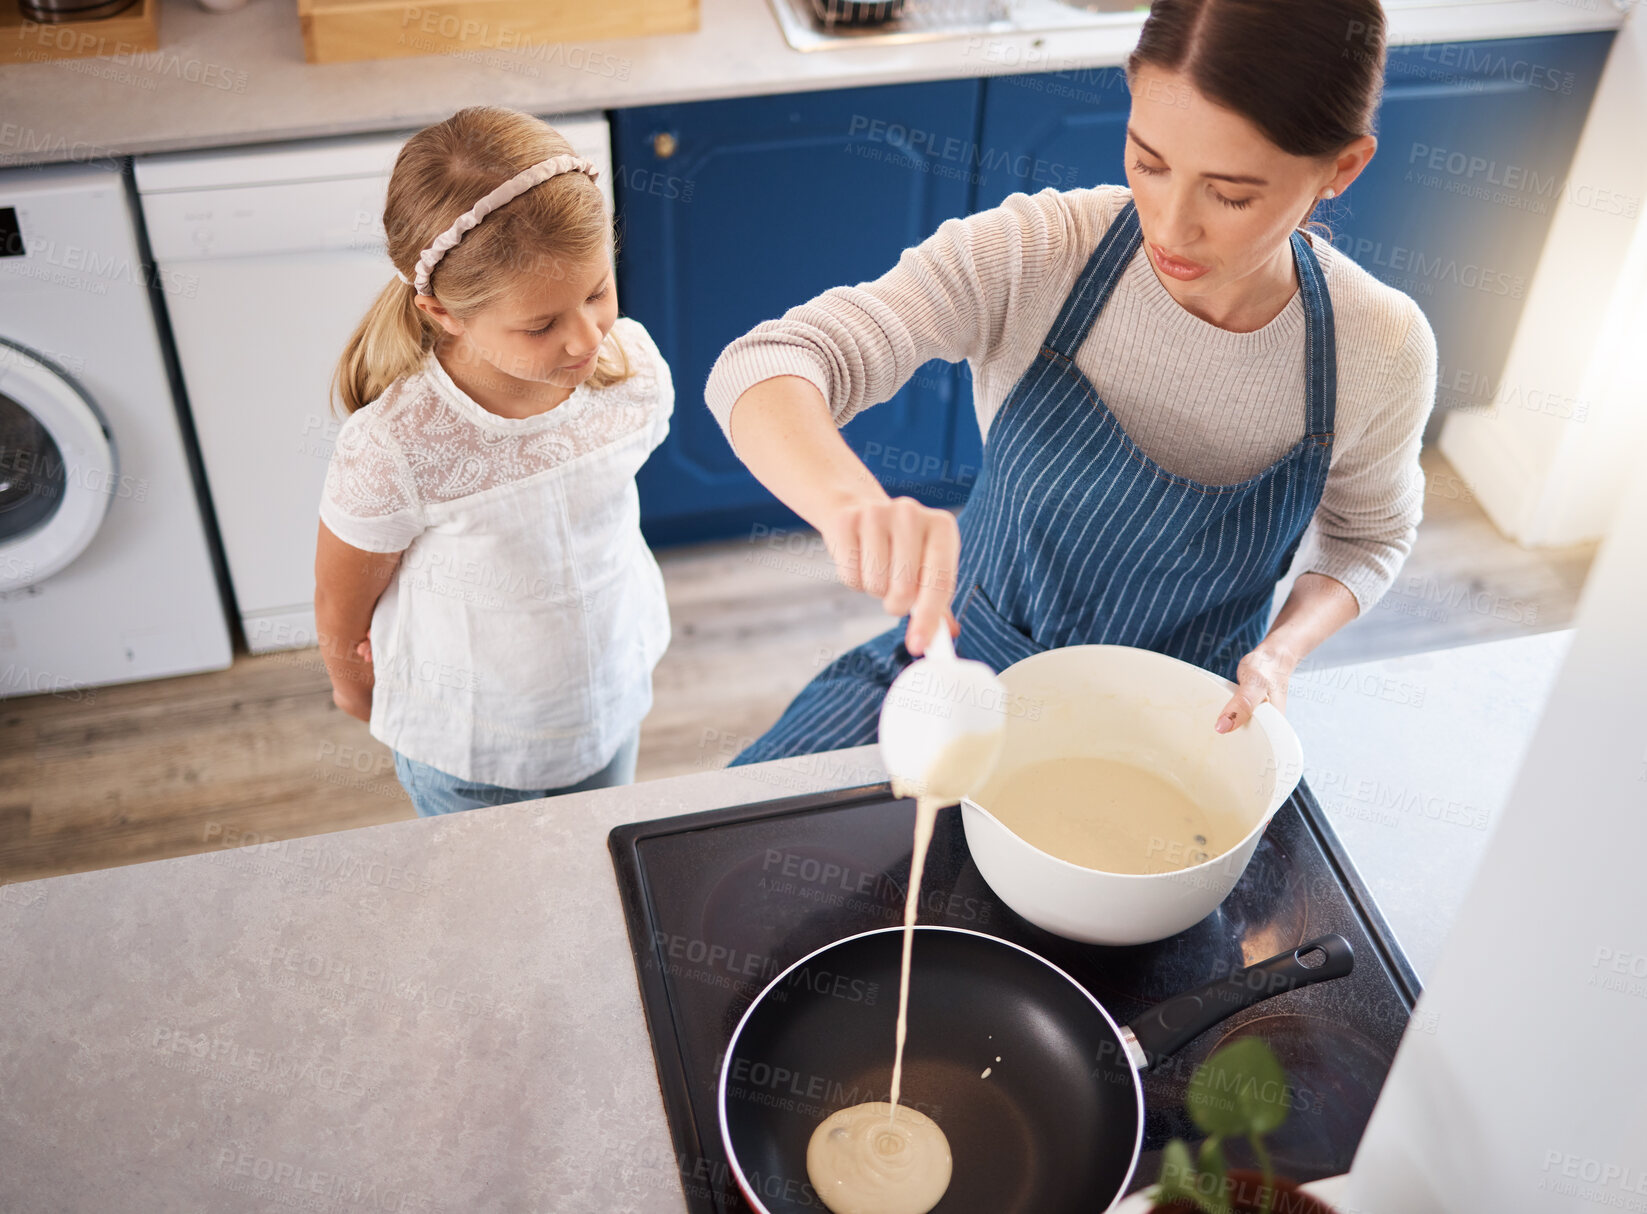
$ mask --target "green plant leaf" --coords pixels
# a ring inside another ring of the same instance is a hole
[[[1162,1156],[1160,1177],[1152,1200],[1158,1204],[1166,1204],[1175,1200],[1196,1201],[1196,1183],[1197,1172],[1187,1143],[1178,1139],[1172,1139],[1167,1143]]]
[[[1193,1074],[1186,1097],[1187,1110],[1197,1126],[1209,1133],[1224,1136],[1246,1136],[1271,1132],[1284,1122],[1287,1114],[1285,1073],[1271,1049],[1259,1038],[1247,1037],[1221,1049],[1204,1061]]]
[[[1198,1156],[1200,1174],[1197,1192],[1200,1206],[1210,1214],[1231,1214],[1231,1193],[1226,1176],[1226,1164],[1219,1137],[1214,1135],[1203,1141]]]
[[[1208,1138],[1203,1142],[1199,1152],[1198,1164],[1199,1172],[1223,1179],[1226,1171],[1226,1164],[1219,1137],[1215,1135]]]
[[[1260,1135],[1254,1133],[1249,1139],[1260,1165],[1264,1189],[1259,1214],[1271,1214],[1271,1205],[1275,1196],[1273,1187],[1274,1173],[1270,1155],[1264,1147]]]

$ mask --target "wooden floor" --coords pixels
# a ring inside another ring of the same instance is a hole
[[[315,650],[239,657],[228,671],[97,689],[73,697],[48,695],[0,701],[0,884],[373,824],[413,816],[385,748],[331,704],[329,683]],[[665,550],[658,553],[668,590],[675,638],[655,674],[655,703],[643,729],[637,780],[719,768],[774,721],[791,698],[828,660],[891,625],[875,600],[839,586],[821,542],[810,532]],[[1595,546],[1527,553],[1499,536],[1446,461],[1432,450],[1424,457],[1429,479],[1426,515],[1414,552],[1384,600],[1318,650],[1311,664],[1338,664],[1568,627]]]

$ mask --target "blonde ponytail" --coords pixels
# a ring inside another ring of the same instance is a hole
[[[333,376],[332,397],[348,415],[377,399],[395,380],[419,370],[439,328],[414,302],[415,289],[395,278],[382,290],[349,339]]]

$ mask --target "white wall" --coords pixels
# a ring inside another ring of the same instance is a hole
[[[1647,477],[1633,478],[1580,599],[1575,637],[1480,866],[1419,1005],[1430,1032],[1408,1032],[1351,1169],[1344,1214],[1546,1214],[1647,1209]],[[1639,444],[1629,456],[1639,463],[1647,454]]]
[[[1573,544],[1602,536],[1630,474],[1645,471],[1630,455],[1647,431],[1647,65],[1647,23],[1638,10],[1627,19],[1616,40],[1559,201],[1492,407],[1478,412],[1452,412],[1443,423],[1438,445],[1470,485],[1487,513],[1504,534],[1529,547]]]

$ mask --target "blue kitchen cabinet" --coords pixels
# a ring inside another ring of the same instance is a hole
[[[1415,299],[1434,328],[1439,352],[1437,405],[1426,436],[1433,439],[1448,409],[1493,404],[1511,340],[1556,207],[1583,206],[1601,218],[1634,201],[1598,193],[1593,184],[1568,179],[1568,171],[1613,35],[1595,34],[1395,48],[1390,54],[1379,124],[1379,152],[1343,199],[1319,212],[1333,230],[1333,243],[1373,274]],[[1502,385],[1514,397],[1540,385]]]
[[[1108,183],[1125,184],[1124,145],[1131,100],[1122,68],[1078,68],[1052,73],[991,78],[985,84],[984,114],[979,142],[983,149],[974,205],[979,210],[997,206],[1012,192],[1035,193],[1046,188],[1068,189]]]
[[[1388,54],[1384,97],[1378,119],[1379,153],[1346,195],[1316,209],[1316,217],[1330,226],[1333,243],[1377,277],[1408,294],[1423,308],[1436,334],[1439,362],[1438,406],[1430,424],[1431,438],[1449,407],[1491,404],[1525,295],[1556,205],[1584,206],[1603,218],[1639,204],[1566,176],[1613,34],[1603,33],[1395,47]],[[1120,67],[989,79],[979,142],[984,151],[974,207],[995,207],[1011,192],[1125,181],[1124,144],[1130,97]],[[1501,385],[1511,394],[1538,386]]]
[[[733,453],[703,400],[703,386],[715,360],[729,341],[831,287],[875,279],[896,263],[902,250],[927,238],[947,218],[969,212],[972,183],[942,153],[975,140],[981,94],[980,82],[970,80],[637,108],[613,113],[620,307],[646,325],[671,367],[678,397],[670,435],[637,477],[647,540],[665,544],[751,533],[756,526],[794,526],[800,521],[752,477]],[[891,492],[959,506],[969,485],[953,457],[956,432],[977,429],[956,368],[932,361],[890,400],[862,411],[841,432]]]

